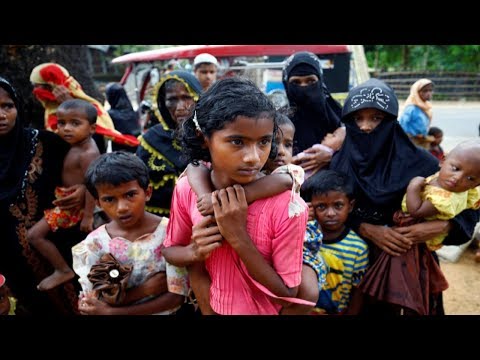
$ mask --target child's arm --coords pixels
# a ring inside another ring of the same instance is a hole
[[[94,297],[87,297],[81,302],[80,309],[80,313],[83,315],[146,315],[153,314],[180,306],[184,300],[184,296],[168,292],[164,292],[163,294],[153,299],[139,304],[123,306],[112,306]]]
[[[275,174],[271,174],[263,177],[255,181],[243,186],[245,191],[245,196],[248,204],[249,204],[259,199],[264,198],[270,197],[291,189],[293,180],[291,176],[287,173],[279,173]]]
[[[191,242],[188,246],[170,246],[163,249],[162,253],[167,262],[178,267],[187,267],[188,272],[190,279],[190,284],[197,300],[197,302],[203,315],[215,314],[210,306],[209,295],[211,280],[203,262],[210,254],[215,249],[221,246],[222,237],[216,224],[213,216],[206,216],[197,224],[192,227]]]
[[[408,213],[412,216],[416,218],[422,218],[432,216],[438,214],[438,211],[429,200],[422,200],[421,194],[425,187],[425,178],[419,176],[413,178],[410,182],[407,188],[406,195],[406,202]]]
[[[166,274],[165,272],[159,272],[149,278],[143,283],[133,288],[127,289],[125,298],[122,305],[126,305],[134,303],[144,298],[151,296],[158,296],[164,292],[168,291],[167,283]]]
[[[189,183],[193,190],[197,195],[197,207],[200,213],[204,216],[213,214],[213,209],[211,201],[211,194],[214,190],[214,189],[210,181],[210,170],[203,165],[196,166],[189,164],[186,171]],[[247,203],[251,203],[259,199],[269,197],[290,189],[292,186],[292,177],[287,173],[278,173],[263,177],[255,181],[244,186]]]
[[[197,196],[197,207],[200,213],[204,216],[213,214],[213,208],[211,204],[211,192],[214,190],[210,180],[210,171],[205,165],[201,164],[198,166],[194,166],[193,164],[189,164],[186,169],[186,172],[189,184]]]
[[[93,231],[93,214],[95,207],[95,201],[93,197],[88,190],[85,193],[85,203],[84,212],[82,220],[80,224],[80,230],[85,232],[89,232]],[[91,162],[100,156],[99,152],[91,151],[86,151],[80,158],[80,165],[82,173],[85,174]]]

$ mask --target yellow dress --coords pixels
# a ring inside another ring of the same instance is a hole
[[[433,216],[425,218],[427,221],[432,220],[450,220],[466,209],[480,209],[480,186],[460,193],[451,192],[442,188],[428,184],[434,179],[438,178],[438,171],[436,174],[432,175],[425,179],[426,186],[422,195],[422,200],[429,200],[438,211],[439,213]],[[442,247],[442,242],[448,234],[440,234],[426,242],[428,248],[432,251],[437,250]],[[406,204],[406,194],[402,201],[402,211],[408,212]]]

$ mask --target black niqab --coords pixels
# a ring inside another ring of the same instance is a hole
[[[402,197],[410,180],[416,176],[428,176],[438,171],[438,161],[430,154],[424,150],[416,147],[409,139],[397,121],[398,111],[398,102],[396,96],[390,87],[378,79],[371,79],[351,90],[344,104],[342,120],[346,127],[346,137],[342,147],[332,160],[330,168],[346,173],[357,188],[359,187],[368,200],[381,207],[399,207],[397,203]],[[371,133],[365,133],[360,130],[351,116],[357,111],[366,108],[375,108],[388,114],[384,119]]]
[[[340,126],[341,106],[331,96],[324,82],[320,59],[315,54],[308,52],[297,52],[287,59],[283,72],[283,82],[290,105],[295,112],[292,119],[296,129],[294,137],[294,153],[300,152],[322,141],[326,134],[334,131]],[[300,86],[287,81],[292,76],[305,76],[307,75],[315,75],[320,79],[317,83],[306,86]]]

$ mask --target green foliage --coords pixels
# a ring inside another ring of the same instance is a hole
[[[373,68],[377,71],[381,72],[388,71],[420,71],[424,70],[431,71],[455,71],[476,72],[480,71],[480,45],[365,45],[365,51],[369,67]]]

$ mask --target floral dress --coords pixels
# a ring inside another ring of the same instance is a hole
[[[186,269],[177,267],[167,263],[161,252],[164,247],[163,242],[165,238],[165,232],[168,222],[168,218],[162,218],[162,220],[154,232],[146,234],[133,241],[120,237],[111,238],[106,229],[104,224],[89,234],[86,239],[72,248],[73,262],[73,269],[79,276],[79,282],[84,292],[92,290],[92,283],[88,280],[87,276],[92,266],[97,263],[102,255],[106,253],[112,253],[122,265],[133,265],[133,269],[128,282],[128,288],[139,286],[151,276],[159,272],[166,272],[168,289],[169,292],[185,296],[187,296],[189,291],[188,275]],[[169,314],[175,312],[179,308],[174,308],[157,314]],[[144,301],[148,299],[143,299],[139,301]]]

